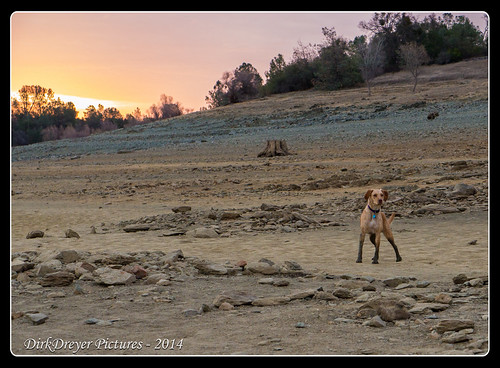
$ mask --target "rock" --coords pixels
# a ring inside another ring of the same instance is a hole
[[[168,253],[167,255],[161,258],[164,263],[167,264],[172,264],[175,262],[177,262],[185,259],[184,255],[182,251],[183,250],[178,249],[178,250]]]
[[[430,285],[430,282],[426,281],[419,281],[416,283],[416,287],[419,288],[425,288]]]
[[[403,277],[399,276],[401,277],[396,277],[390,278],[383,280],[384,285],[388,286],[393,288],[403,283],[408,283],[409,279],[408,277]]]
[[[244,260],[242,260],[238,261],[235,265],[236,267],[240,267],[242,271],[243,271],[245,267],[247,264],[248,263]]]
[[[34,230],[32,231],[31,231],[27,234],[26,239],[29,239],[42,237],[44,236],[44,232],[40,230]]]
[[[151,226],[148,224],[129,224],[131,225],[126,225],[123,229],[124,231],[128,233],[129,232],[148,231],[149,230]]]
[[[33,261],[39,263],[55,259],[60,261],[64,264],[75,262],[79,260],[80,256],[78,252],[74,250],[49,250],[45,251],[42,251]]]
[[[314,298],[320,300],[336,300],[337,298],[330,292],[322,290],[319,290],[314,293]]]
[[[443,293],[439,293],[434,297],[434,301],[438,303],[447,304],[451,304],[452,300],[452,297],[448,294]]]
[[[474,328],[474,323],[472,320],[460,319],[444,319],[446,320],[441,320],[436,326],[435,328],[437,332],[442,334],[443,333],[447,331],[458,331],[460,330]]]
[[[228,274],[228,270],[225,266],[218,264],[212,263],[208,261],[204,260],[200,260],[193,264],[194,266],[200,273],[208,275],[224,275]]]
[[[427,313],[431,311],[442,311],[450,307],[450,305],[449,304],[437,303],[416,303],[409,311],[410,313],[417,314],[423,314]]]
[[[61,291],[57,291],[55,292],[51,292],[47,294],[47,297],[50,298],[62,298],[66,296],[67,295],[63,292]]]
[[[250,304],[256,299],[256,296],[243,291],[225,291],[214,298],[213,305],[219,307],[222,303],[227,302],[234,306]]]
[[[136,276],[125,271],[113,269],[109,267],[100,267],[92,273],[96,282],[100,284],[109,285],[125,285],[133,283],[136,279]]]
[[[175,213],[185,213],[191,211],[191,206],[176,206],[178,207],[173,207],[172,210]]]
[[[180,229],[178,230],[173,230],[162,234],[162,236],[166,237],[179,236],[185,235],[187,231],[185,230]]]
[[[191,309],[186,309],[182,311],[182,312],[185,317],[191,317],[196,316],[201,314],[199,310]]]
[[[419,214],[423,215],[428,214],[440,214],[455,213],[462,212],[462,210],[456,207],[442,205],[440,204],[428,204],[418,209],[411,211],[411,214]]]
[[[211,311],[211,307],[207,304],[203,303],[200,308],[200,310],[199,308],[200,314],[209,312]]]
[[[80,258],[80,256],[76,250],[61,250],[57,256],[56,259],[60,260],[64,264],[78,261]]]
[[[201,227],[200,228],[196,228],[192,233],[192,235],[196,238],[217,238],[220,236],[219,235],[213,228],[209,228]]]
[[[114,320],[104,320],[96,318],[90,318],[84,321],[85,325],[86,324],[94,325],[93,324],[101,326],[107,326],[112,325],[113,321]]]
[[[290,298],[285,296],[270,296],[272,297],[267,297],[255,299],[251,304],[255,306],[272,306],[286,304],[290,302]]]
[[[445,332],[441,340],[442,342],[447,343],[456,343],[468,341],[470,340],[469,334],[473,332],[473,330],[471,329],[464,329],[457,332]]]
[[[26,260],[19,258],[15,258],[11,263],[11,269],[12,271],[20,273],[33,268],[34,267],[34,263],[26,261]]]
[[[474,287],[479,287],[483,286],[484,282],[482,278],[474,278],[476,279],[472,279],[465,282],[464,285]]]
[[[291,299],[289,300],[301,299],[312,298],[318,290],[316,289],[308,289],[310,290],[299,291],[289,295],[287,296]]]
[[[36,276],[41,277],[42,277],[49,273],[53,273],[62,270],[62,262],[57,259],[53,259],[38,264],[35,268],[35,272]]]
[[[283,265],[280,270],[283,273],[300,276],[304,273],[301,265],[294,261],[285,261]]]
[[[33,323],[33,325],[39,325],[45,323],[45,322],[48,318],[48,316],[42,313],[27,313],[26,312],[25,317]]]
[[[42,286],[46,287],[53,286],[66,286],[70,285],[73,281],[75,276],[71,273],[66,271],[56,271],[58,272],[49,273],[44,276],[39,282]]]
[[[447,193],[447,197],[452,198],[459,198],[466,197],[477,194],[477,190],[474,186],[462,183],[457,183],[459,184],[456,184],[451,192]]]
[[[93,272],[96,268],[95,266],[87,262],[81,261],[82,262],[77,262],[75,265],[74,272],[76,277],[79,277],[83,275],[84,274]]]
[[[234,309],[234,306],[231,304],[227,302],[224,302],[220,304],[218,308],[220,309],[218,310],[228,311]]]
[[[364,326],[377,327],[386,327],[387,325],[386,323],[380,316],[376,315],[369,320],[363,323]]]
[[[403,303],[396,299],[386,298],[377,298],[366,303],[361,306],[358,310],[357,317],[360,318],[372,317],[378,314],[384,321],[389,322],[396,320],[406,319],[410,318],[410,314],[406,308]]]
[[[274,286],[281,287],[287,286],[291,283],[288,280],[284,279],[279,279],[281,280],[276,280],[272,282],[273,287]]]
[[[260,207],[261,210],[264,211],[276,211],[280,209],[282,207],[278,207],[280,206],[270,204],[262,203]]]
[[[145,278],[148,274],[148,272],[142,267],[138,265],[134,265],[130,272],[130,273],[134,275],[135,275],[136,278],[139,279]]]
[[[78,238],[78,239],[80,238],[79,234],[75,231],[71,229],[67,229],[65,232],[65,237],[68,238]]]
[[[464,274],[462,273],[457,275],[453,278],[454,285],[455,284],[462,284],[470,279]]]
[[[267,262],[260,261],[258,262],[252,262],[248,263],[247,268],[250,272],[263,274],[266,275],[273,275],[279,273],[279,269],[276,265],[272,264],[270,264]]]
[[[161,280],[166,279],[164,280],[168,279],[168,276],[162,273],[156,273],[148,276],[145,282],[145,284],[156,284]]]
[[[166,279],[161,279],[156,282],[156,285],[163,286],[167,286],[171,285],[171,281]]]
[[[105,256],[105,257],[101,259],[101,263],[106,264],[114,264],[125,265],[137,261],[137,259],[133,256],[127,253],[119,252],[115,252]]]
[[[219,216],[219,220],[232,220],[237,219],[241,217],[241,214],[237,212],[222,212]]]
[[[428,120],[432,120],[439,116],[439,112],[435,111],[434,111],[430,113],[429,113],[427,117]]]
[[[272,285],[274,282],[275,281],[274,278],[270,277],[266,277],[268,278],[262,278],[258,280],[259,285],[260,284],[263,284]]]
[[[339,287],[341,288],[337,288],[333,291],[333,295],[339,298],[344,299],[348,299],[353,297],[352,293],[347,289],[345,288]]]

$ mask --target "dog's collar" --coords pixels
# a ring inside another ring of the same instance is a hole
[[[368,204],[369,211],[370,210],[374,213],[372,217],[375,218],[376,218],[376,214],[380,212],[380,209],[376,210],[372,209]]]

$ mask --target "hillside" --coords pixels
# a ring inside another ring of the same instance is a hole
[[[391,120],[396,123],[402,118],[418,119],[428,111],[435,109],[442,109],[446,105],[453,109],[464,102],[486,101],[488,97],[488,59],[477,59],[441,66],[435,65],[424,67],[416,93],[412,93],[408,73],[402,72],[383,75],[375,79],[372,96],[368,97],[364,87],[335,91],[318,91],[312,90],[275,95],[206,111],[198,112],[166,120],[77,139],[46,142],[27,146],[12,147],[12,161],[51,157],[55,158],[98,153],[111,153],[165,147],[181,144],[202,144],[207,142],[222,141],[227,143],[243,141],[247,143],[258,144],[264,139],[282,136],[310,134],[314,137],[321,137],[326,131],[336,135],[336,123],[378,120],[390,127]]]

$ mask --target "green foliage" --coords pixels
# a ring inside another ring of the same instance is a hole
[[[299,47],[295,49],[292,61],[287,64],[281,54],[271,60],[269,71],[265,73],[267,80],[262,89],[262,94],[266,95],[313,88],[336,89],[354,86],[364,80],[370,89],[369,80],[382,72],[392,72],[399,71],[401,67],[400,51],[402,46],[409,44],[423,45],[429,56],[428,63],[437,63],[441,64],[460,61],[466,58],[488,55],[486,36],[464,16],[455,17],[447,12],[440,17],[433,14],[419,22],[413,15],[406,13],[384,13],[375,13],[370,20],[359,24],[360,28],[370,32],[372,37],[368,44],[366,36],[358,36],[351,42],[337,36],[333,28],[322,28],[325,39],[324,44],[303,46],[299,41]]]
[[[320,51],[319,56],[315,61],[317,67],[316,74],[316,85],[318,88],[332,90],[343,88],[351,87],[363,81],[359,67],[353,53],[350,52],[349,44],[347,40],[337,36],[333,29],[323,28],[323,32],[327,40],[327,44],[324,44]]]

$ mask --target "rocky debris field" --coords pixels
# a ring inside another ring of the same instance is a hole
[[[257,207],[247,208],[215,209],[205,210],[195,209],[190,206],[174,206],[171,213],[146,216],[140,218],[121,221],[117,223],[106,223],[96,224],[93,229],[102,233],[117,231],[131,232],[148,231],[161,231],[161,236],[177,236],[190,235],[196,238],[216,238],[220,236],[226,237],[244,232],[248,233],[261,232],[283,232],[287,233],[334,226],[346,226],[348,222],[357,217],[366,204],[364,198],[357,193],[330,200],[308,205],[304,203],[284,205],[276,205],[264,203]],[[413,218],[429,215],[487,210],[488,198],[487,184],[473,185],[462,183],[425,188],[421,188],[416,185],[383,185],[383,180],[379,181],[371,177],[369,185],[379,185],[390,191],[390,198],[383,208],[386,213],[395,212],[398,217]],[[350,180],[333,178],[330,180],[320,180],[321,186],[348,184]],[[486,162],[479,162],[471,165],[483,169],[474,174],[475,178],[487,176]],[[467,166],[464,160],[459,164],[451,164],[451,168]],[[315,188],[320,184],[314,182]]]
[[[208,326],[228,321],[227,336],[219,338],[218,350],[209,353],[220,354],[242,339],[247,342],[243,350],[230,352],[243,355],[250,354],[419,354],[434,353],[483,354],[488,351],[488,276],[471,277],[465,274],[458,274],[448,280],[432,282],[410,276],[396,276],[385,279],[347,274],[334,275],[316,271],[309,271],[293,260],[277,264],[265,257],[256,262],[209,260],[186,256],[181,250],[170,252],[114,252],[94,253],[72,250],[48,251],[17,252],[12,255],[12,294],[15,299],[12,308],[12,324],[17,333],[13,342],[15,354],[170,354],[206,354],[212,345],[210,341],[200,341],[197,331],[201,324]],[[239,325],[238,316],[270,316],[273,322],[266,331],[256,333],[250,324]],[[318,331],[327,338],[321,347],[291,342],[305,333]],[[369,332],[380,344],[365,345],[348,343]],[[100,302],[102,308],[95,310],[86,302],[91,298]],[[416,349],[409,348],[399,335],[410,337]],[[54,335],[54,328],[64,321],[67,330],[59,330],[60,336]],[[66,337],[69,330],[79,330],[78,339]],[[142,325],[148,330],[141,332],[141,341],[137,340],[137,329]],[[275,313],[284,313],[279,322],[271,316]],[[119,338],[114,337],[122,328],[128,331]],[[348,326],[351,336],[343,336],[342,332]],[[294,307],[291,315],[284,306]],[[283,331],[277,336],[276,323]]]

